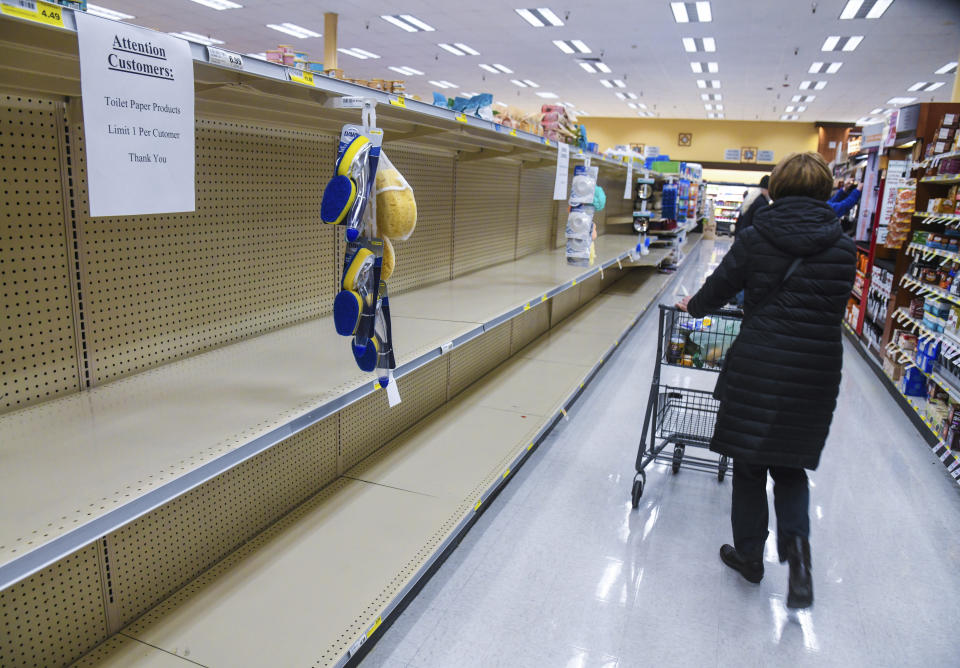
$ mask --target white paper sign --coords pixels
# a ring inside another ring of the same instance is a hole
[[[758,162],[774,162],[774,151],[770,150],[758,150],[757,156]]]
[[[628,200],[633,198],[633,157],[629,155],[627,165],[627,172],[623,198]]]
[[[567,188],[569,171],[569,145],[561,142],[558,145],[557,169],[556,174],[553,200],[564,200],[568,198]]]
[[[660,154],[659,147],[655,146],[645,146],[644,157],[658,157]]]
[[[724,159],[728,161],[740,161],[740,149],[726,149],[724,153]]]
[[[190,211],[195,210],[194,88],[193,67],[189,44],[181,39],[76,11],[81,69],[81,82],[90,209],[90,216],[135,215]]]

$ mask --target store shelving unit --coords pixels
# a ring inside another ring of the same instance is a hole
[[[559,245],[567,206],[551,200],[557,148],[542,138],[418,102],[317,75],[310,86],[290,81],[288,68],[244,57],[241,71],[211,65],[204,47],[194,44],[197,130],[197,212],[184,214],[89,219],[76,39],[72,11],[64,9],[64,29],[0,16],[0,86],[9,91],[0,104],[0,133],[27,117],[35,128],[30,148],[3,156],[15,207],[31,216],[30,238],[12,236],[1,249],[19,285],[24,308],[9,311],[33,345],[29,360],[11,357],[14,346],[0,346],[13,385],[0,404],[0,508],[0,613],[19,620],[19,633],[0,638],[0,665],[67,664],[108,638],[84,663],[122,665],[153,651],[160,659],[188,647],[211,647],[192,637],[214,613],[201,613],[171,646],[162,628],[187,607],[211,603],[197,587],[218,591],[217,606],[230,601],[269,625],[282,619],[285,638],[309,618],[307,635],[288,647],[290,663],[337,665],[355,654],[455,541],[582,390],[670,279],[655,272],[626,266],[659,264],[660,249],[637,259],[635,234],[605,234],[608,222],[628,214],[631,202],[612,199],[598,221],[597,262],[591,267],[569,266]],[[401,404],[390,409],[384,389],[358,370],[328,320],[344,245],[337,230],[318,224],[319,197],[334,160],[337,129],[360,113],[338,106],[343,95],[373,99],[388,153],[416,191],[420,219],[413,239],[397,244],[398,269],[390,285]],[[623,187],[625,162],[573,150],[572,159],[592,159],[609,193]],[[238,644],[206,629],[216,664],[230,651],[253,652],[276,643]],[[274,584],[283,604],[258,606],[253,565]],[[17,249],[40,243],[44,257]],[[29,317],[42,306],[50,319]],[[399,480],[414,493],[389,486]]]

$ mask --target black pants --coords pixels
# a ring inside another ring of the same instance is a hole
[[[809,493],[807,476],[804,469],[787,467],[768,467],[748,464],[735,460],[733,466],[733,485],[731,517],[735,549],[746,559],[753,561],[762,559],[764,546],[768,533],[768,508],[766,491],[767,471],[774,480],[774,502],[777,520],[778,547],[781,557],[785,557],[783,550],[786,538],[797,537],[809,538]]]

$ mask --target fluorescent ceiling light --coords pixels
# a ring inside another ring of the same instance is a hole
[[[629,108],[636,110],[637,109],[637,105],[636,104],[631,102],[632,103],[627,103],[628,108]]]
[[[921,90],[925,92],[929,92],[937,89],[943,86],[945,84],[942,82],[918,82],[907,89],[912,92]]]
[[[706,104],[704,104],[704,106],[705,110],[710,111],[714,110],[713,109],[713,105],[708,103]]]
[[[614,93],[620,100],[624,100],[627,98],[626,97],[625,93],[618,91]]]
[[[781,115],[780,119],[783,120],[798,120],[799,116],[795,114],[783,114],[785,115]]]
[[[696,81],[699,88],[721,88],[720,81],[716,80],[707,81],[701,79]]]
[[[809,69],[807,73],[816,74],[826,73],[831,74],[837,73],[842,66],[842,62],[832,62],[828,63],[820,62],[814,62]]]
[[[637,107],[640,109],[647,109],[647,105],[642,103],[637,103]]]
[[[584,62],[582,61],[579,63],[582,69],[591,74],[598,72],[589,62]]]
[[[554,26],[563,26],[564,24],[562,20],[548,8],[537,8],[535,9],[515,9],[516,12],[533,27],[543,27],[548,24]]]
[[[604,87],[608,88],[612,88],[614,86],[613,85],[610,81],[605,79],[601,79],[600,82]]]
[[[721,113],[717,113],[711,112],[707,114],[707,117],[711,119],[723,119],[724,117],[725,116]]]
[[[205,36],[196,33],[185,31],[177,33],[168,33],[171,35],[186,40],[209,46],[212,45],[224,44],[226,42],[214,38]]]
[[[221,10],[242,8],[242,5],[236,3],[229,0],[191,0],[194,2],[211,8],[217,10]]]
[[[703,37],[704,50],[707,52],[716,52],[716,46],[715,39],[711,37]]]
[[[612,71],[610,67],[604,63],[602,62],[597,62],[596,67],[600,72],[605,73],[609,73]]]
[[[893,97],[888,100],[887,103],[888,104],[897,106],[909,104],[915,102],[917,98],[915,97]]]
[[[793,102],[798,102],[805,103],[812,102],[816,96],[810,95],[795,95],[791,98]]]
[[[706,101],[722,101],[722,94],[701,94],[701,100]]]
[[[803,105],[801,105],[796,108],[797,113],[798,112],[802,112],[806,111],[807,107]]]
[[[955,62],[950,62],[935,71],[936,74],[945,74],[957,72],[958,62],[954,61]],[[90,6],[88,4],[88,9]]]
[[[360,59],[377,59],[381,57],[366,50],[355,48],[351,49],[337,48],[338,52]]]
[[[581,53],[592,53],[591,49],[581,40],[553,40],[553,44],[566,54]]]
[[[321,34],[292,23],[283,23],[281,24],[267,24],[267,27],[292,36],[302,39],[314,37],[321,37]]]
[[[636,100],[638,97],[635,93],[629,92],[626,95],[628,96],[626,97],[632,100]]]
[[[695,2],[671,2],[671,7],[676,23],[701,22],[708,22],[712,21],[712,15],[710,2],[706,1],[699,1]]]
[[[556,99],[559,97],[557,94],[550,92],[538,92],[535,94],[539,97],[546,99]]]
[[[493,66],[501,72],[504,73],[509,74],[513,73],[513,71],[505,66],[501,64],[494,63]]]
[[[522,88],[526,88],[528,86],[523,82],[521,81],[516,79],[512,79],[511,82],[517,86]]]
[[[408,14],[402,15],[381,15],[382,19],[408,32],[415,32],[422,31],[431,32],[436,29],[413,16]]]
[[[856,35],[854,36],[829,36],[825,41],[822,47],[822,51],[854,51],[864,38],[862,35]]]
[[[616,87],[621,88],[625,88],[626,86],[625,82],[619,79],[617,79],[612,82]]]
[[[697,86],[700,88],[705,88],[707,87],[707,83],[706,81],[702,79],[698,79],[697,82]]]
[[[456,56],[462,56],[467,55],[463,52],[452,45],[445,43],[439,43],[438,46],[443,49],[451,53]]]
[[[445,80],[441,80],[440,84],[441,83],[445,85],[449,88],[454,88],[458,87],[458,85]]]
[[[565,107],[569,109],[574,109],[575,105],[569,102],[565,101],[561,104]]]
[[[790,113],[794,112],[797,108],[793,105],[790,105],[785,107],[784,111]]]
[[[407,76],[418,75],[423,75],[424,72],[405,66],[391,66],[387,68],[393,71]]]
[[[870,115],[878,115],[883,113],[887,110],[883,108],[874,108],[870,113]]]
[[[476,92],[465,92],[461,91],[460,96],[468,98],[472,98],[478,95],[478,93]]]
[[[444,80],[439,81],[431,80],[427,82],[439,88],[446,89],[459,87],[455,84]]]
[[[843,20],[860,19],[879,19],[893,2],[893,0],[849,0],[841,13],[839,18]]]
[[[521,81],[531,88],[539,88],[539,85],[532,81],[528,79],[526,79]]]
[[[471,47],[463,43],[455,43],[454,46],[455,46],[467,54],[473,56],[477,56],[481,54]]]
[[[500,73],[499,70],[498,70],[490,65],[486,64],[479,64],[479,67],[484,70],[488,72],[496,74]]]
[[[127,14],[118,11],[88,3],[86,11],[90,14],[108,19],[121,21],[136,18],[132,15]]]
[[[705,72],[714,73],[718,73],[718,62],[690,62],[691,70],[695,73],[700,74]]]

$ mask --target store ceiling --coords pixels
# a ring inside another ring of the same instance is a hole
[[[445,94],[488,92],[497,100],[532,111],[544,102],[566,102],[593,116],[632,117],[645,112],[631,107],[615,93],[634,94],[650,113],[663,118],[708,118],[702,94],[720,94],[726,120],[781,120],[790,105],[807,107],[797,112],[797,121],[857,121],[876,109],[892,108],[887,102],[893,97],[916,97],[918,101],[950,101],[954,74],[935,74],[936,69],[957,60],[960,49],[960,3],[953,0],[894,0],[879,19],[839,20],[848,0],[711,0],[712,21],[677,24],[669,0],[611,1],[571,4],[569,0],[446,2],[423,0],[365,0],[361,2],[317,2],[310,0],[235,0],[242,8],[216,10],[192,0],[97,0],[96,4],[133,15],[131,23],[167,32],[189,31],[224,41],[223,47],[242,53],[258,53],[282,43],[309,53],[314,60],[323,61],[323,37],[299,39],[268,28],[267,24],[292,23],[322,34],[324,11],[339,13],[339,47],[364,49],[382,57],[363,60],[340,53],[339,65],[350,78],[405,78],[408,92],[430,101],[435,81],[457,84]],[[565,25],[534,28],[514,10],[530,6],[550,8]],[[410,14],[436,30],[408,32],[379,17]],[[862,35],[863,39],[854,51],[822,52],[826,38]],[[687,53],[682,42],[685,38],[715,38],[715,53]],[[579,65],[578,57],[602,58],[612,72],[590,74]],[[553,41],[582,41],[592,53],[565,54]],[[843,62],[836,73],[809,74],[813,62]],[[437,44],[465,44],[481,55],[456,56]],[[717,73],[694,74],[690,62],[717,63]],[[944,83],[934,91],[908,92],[918,82]],[[388,66],[416,68],[425,75],[403,76],[389,70]],[[479,64],[502,64],[515,73],[491,74]],[[827,82],[822,89],[800,90],[802,81]],[[697,80],[720,81],[720,89],[698,88]],[[624,81],[624,88],[604,88],[600,79]],[[510,79],[533,81],[539,88],[519,88]],[[812,102],[791,102],[794,95],[813,95]],[[861,14],[879,0],[864,0]],[[541,98],[537,93],[555,93],[556,99]]]

